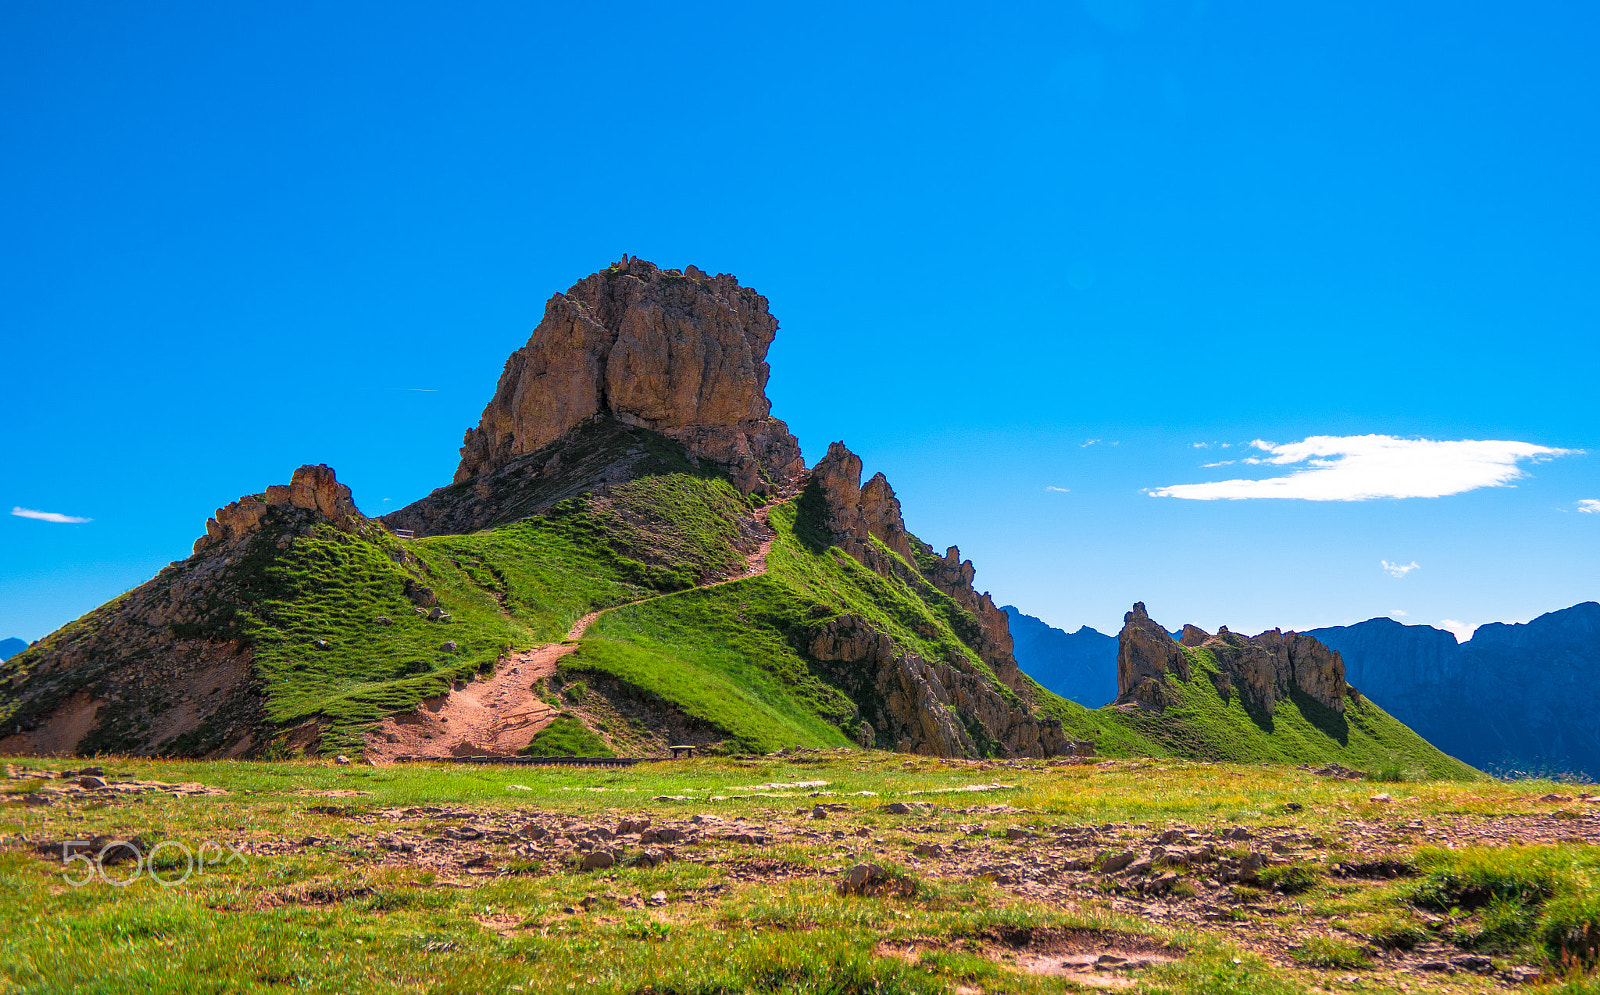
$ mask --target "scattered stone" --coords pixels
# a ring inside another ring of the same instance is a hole
[[[1298,812],[1302,811],[1304,807],[1301,803],[1295,802],[1286,802],[1283,809],[1287,812]]]
[[[1479,955],[1464,955],[1450,958],[1450,963],[1457,968],[1477,974],[1487,974],[1493,972],[1493,963],[1490,958]]]
[[[1222,834],[1225,839],[1234,840],[1246,840],[1252,838],[1252,834],[1246,828],[1237,826],[1229,829]]]
[[[386,616],[378,616],[375,620],[376,624],[383,625],[388,625],[392,624],[392,620]]]
[[[1540,797],[1537,801],[1549,803],[1564,803],[1573,801],[1572,796],[1550,793]]]
[[[103,778],[96,776],[86,774],[78,778],[77,782],[81,787],[89,789],[97,789],[106,787],[107,783]]]
[[[591,870],[611,868],[616,862],[611,852],[604,850],[594,850],[584,856],[581,865],[583,870]]]
[[[1536,967],[1523,965],[1510,968],[1501,975],[1504,979],[1513,983],[1528,984],[1539,982],[1543,979],[1543,971]]]
[[[342,766],[346,765],[350,765],[351,762],[348,756],[342,755],[335,756],[335,763]]]
[[[820,820],[828,818],[828,810],[820,805],[816,805],[811,812],[811,818],[815,820]]]
[[[327,650],[331,649],[331,645],[327,640],[319,639],[313,642],[314,647],[320,650]]]
[[[1009,827],[1006,831],[1006,839],[1013,841],[1017,841],[1030,840],[1038,838],[1036,834],[1017,827]]]
[[[457,643],[453,641],[444,641],[439,647],[439,651],[447,653],[453,653],[457,651],[458,647]]]
[[[1420,971],[1444,973],[1453,973],[1454,969],[1448,961],[1440,960],[1433,960],[1420,963],[1416,965],[1416,969]]]
[[[914,855],[921,857],[943,857],[943,850],[938,844],[920,843],[914,849]]]
[[[657,890],[647,899],[646,904],[652,906],[660,906],[666,904],[667,899],[667,895],[665,891]]]
[[[857,894],[864,894],[869,885],[884,878],[884,874],[882,868],[875,864],[858,864],[851,867],[846,873],[844,878],[837,887],[837,891],[840,895]]]
[[[890,814],[902,815],[923,812],[930,812],[934,807],[931,803],[919,802],[906,803],[901,801],[883,805],[880,810]]]
[[[1109,856],[1100,864],[1099,871],[1104,874],[1113,874],[1130,866],[1137,859],[1135,854],[1130,851],[1126,851],[1120,854]]]
[[[651,820],[644,818],[639,820],[625,819],[620,821],[615,832],[617,836],[636,833],[641,833],[651,825]]]
[[[1391,795],[1387,793],[1380,793],[1370,797],[1369,801],[1376,804],[1385,804],[1392,803],[1393,799]]]

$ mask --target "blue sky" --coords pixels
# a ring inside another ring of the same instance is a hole
[[[1394,613],[1406,622],[1518,620],[1599,596],[1600,484],[1597,361],[1598,10],[1590,4],[1084,2],[1034,5],[831,5],[0,4],[0,321],[7,361],[0,396],[0,506],[91,522],[0,514],[0,634],[36,638],[183,557],[212,509],[310,462],[330,462],[369,514],[394,509],[446,481],[509,352],[524,342],[549,295],[626,254],[736,275],[768,296],[781,323],[769,393],[813,460],[842,438],[898,488],[913,532],[975,558],[979,585],[1056,625],[1113,630],[1136,598],[1168,625],[1305,628]],[[1332,470],[1267,498],[1257,485],[1183,489],[1314,471],[1292,446],[1316,437]],[[1430,447],[1415,440],[1511,442],[1521,447]],[[1371,497],[1457,487],[1444,497]]]

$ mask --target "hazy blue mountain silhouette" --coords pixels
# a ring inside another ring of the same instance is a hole
[[[1459,645],[1452,634],[1429,626],[1401,624],[1389,618],[1376,618],[1353,625],[1309,630],[1310,634],[1343,655],[1349,682],[1439,748],[1482,769],[1494,771],[1571,772],[1600,780],[1600,651],[1600,603],[1586,602],[1518,624],[1492,623],[1479,627],[1468,642]]]
[[[26,641],[18,638],[7,638],[0,641],[0,660],[6,660],[27,648],[28,644]]]
[[[1014,655],[1022,669],[1047,689],[1090,708],[1108,703],[1117,697],[1117,638],[1085,626],[1072,633],[1051,626],[1036,617],[1025,614],[1013,606],[1002,606],[1010,619],[1010,628],[1014,643]]]

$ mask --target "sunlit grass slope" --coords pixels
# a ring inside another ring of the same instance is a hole
[[[723,480],[684,473],[643,478],[618,487],[608,506],[577,497],[560,503],[544,515],[470,535],[401,540],[375,530],[357,537],[323,525],[279,548],[277,536],[265,531],[253,540],[249,555],[235,570],[235,603],[192,634],[241,638],[253,647],[269,720],[281,729],[314,719],[324,726],[319,744],[325,750],[357,747],[361,731],[383,715],[404,710],[491,665],[505,650],[560,640],[577,618],[591,611],[694,585],[708,574],[740,565],[733,516],[745,500]],[[407,589],[427,588],[452,620],[444,625],[419,615]]]
[[[1210,678],[1220,669],[1208,649],[1185,649],[1194,674],[1188,683],[1167,677],[1168,687],[1179,701],[1161,712],[1125,711],[1107,705],[1096,713],[1114,716],[1121,725],[1158,743],[1166,754],[1200,760],[1302,764],[1336,763],[1373,771],[1393,770],[1394,776],[1472,779],[1483,776],[1471,767],[1441,752],[1369,700],[1348,698],[1342,716],[1301,692],[1278,702],[1272,716],[1247,707],[1238,692],[1225,701]]]

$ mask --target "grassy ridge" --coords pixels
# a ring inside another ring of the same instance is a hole
[[[732,511],[744,501],[726,481],[683,474],[640,479],[617,487],[609,507],[581,497],[562,502],[543,516],[470,535],[399,540],[373,529],[358,538],[324,525],[280,548],[274,534],[257,535],[239,578],[241,607],[229,623],[252,647],[266,694],[268,719],[283,728],[314,718],[322,725],[323,750],[357,748],[362,730],[384,715],[404,710],[478,670],[488,669],[503,652],[561,639],[576,619],[588,612],[676,590],[741,562]],[[430,622],[416,614],[407,584],[428,588],[453,620],[448,624]],[[664,544],[673,556],[669,564],[646,562]],[[440,649],[447,640],[456,644],[454,652]]]
[[[1404,776],[1461,779],[1482,777],[1475,769],[1439,751],[1369,700],[1348,700],[1342,716],[1302,693],[1278,702],[1273,716],[1253,712],[1236,692],[1225,702],[1209,677],[1220,669],[1209,650],[1185,648],[1194,676],[1186,683],[1169,676],[1166,684],[1178,701],[1163,712],[1121,711],[1108,705],[1097,712],[1115,716],[1122,726],[1160,745],[1167,754],[1201,760],[1303,764],[1340,763],[1351,766],[1373,768],[1398,767]]]

